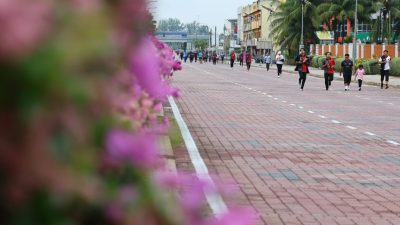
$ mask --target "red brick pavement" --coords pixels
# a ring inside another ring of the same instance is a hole
[[[365,86],[362,92],[354,91],[344,92],[342,82],[334,82],[331,91],[325,91],[323,79],[308,77],[304,93],[299,90],[297,76],[285,73],[278,79],[273,71],[255,68],[248,72],[242,67],[236,67],[232,70],[226,66],[206,64],[200,65],[184,65],[184,70],[174,77],[173,84],[182,89],[183,95],[177,102],[182,114],[211,173],[223,178],[233,179],[241,186],[239,196],[234,199],[227,199],[228,203],[250,204],[257,210],[260,216],[257,224],[278,225],[311,225],[315,224],[328,225],[374,224],[379,225],[400,225],[400,147],[392,141],[400,143],[400,101],[398,89],[381,90],[372,86]],[[190,159],[180,152],[179,164],[190,167]]]

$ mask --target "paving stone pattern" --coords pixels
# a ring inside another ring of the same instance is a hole
[[[350,225],[354,224],[363,225],[400,225],[400,144],[400,89],[382,90],[374,86],[365,86],[360,93],[353,84],[351,92],[344,92],[343,82],[334,81],[331,90],[325,91],[324,82],[321,78],[308,77],[304,92],[300,91],[296,74],[283,73],[279,79],[275,70],[267,71],[263,68],[252,68],[249,73],[243,67],[235,66],[233,70],[226,65],[198,64],[184,65],[183,71],[175,75],[172,82],[176,86],[180,88],[183,94],[177,101],[180,110],[187,124],[203,158],[211,173],[223,180],[233,180],[239,185],[240,191],[236,198],[226,198],[227,204],[251,205],[260,214],[256,224],[279,225]],[[190,160],[184,151],[177,151],[178,168],[191,170]]]

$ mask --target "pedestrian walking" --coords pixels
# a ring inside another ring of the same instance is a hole
[[[346,92],[347,90],[348,92],[351,81],[351,79],[353,72],[353,65],[354,67],[353,61],[349,59],[349,54],[345,54],[345,60],[342,61],[341,66],[340,76],[342,76],[342,72],[343,74],[345,90]]]
[[[216,65],[217,61],[217,55],[215,51],[212,56],[212,60],[214,65]]]
[[[266,64],[267,71],[269,71],[270,65],[272,60],[270,54],[268,53],[267,52],[264,58],[264,60]]]
[[[198,58],[201,65],[203,62],[203,52],[200,50],[198,53]]]
[[[301,47],[299,55],[295,58],[296,66],[295,70],[297,70],[299,74],[299,85],[301,90],[303,91],[306,80],[307,74],[309,71],[308,67],[309,59],[307,55],[305,53],[305,49]]]
[[[386,85],[385,89],[388,89],[389,87],[388,82],[389,84],[389,78],[390,66],[391,58],[388,54],[388,50],[384,50],[384,53],[380,58],[378,63],[381,65],[381,89],[383,89],[383,82],[385,79]]]
[[[281,51],[278,51],[276,58],[276,61],[278,77],[280,77],[281,73],[282,75],[282,70],[283,64],[285,60],[284,56],[282,55]]]
[[[194,58],[194,54],[191,50],[189,53],[189,57],[190,63],[193,63]]]
[[[361,63],[355,73],[355,80],[357,79],[358,81],[359,91],[361,91],[362,84],[364,75],[365,75],[365,71],[362,64]]]
[[[197,63],[198,57],[198,52],[196,52],[198,51],[194,52],[194,58],[196,63]]]
[[[184,62],[185,64],[187,61],[188,55],[186,51],[184,51],[184,56],[183,54]]]
[[[240,52],[239,59],[240,66],[244,66],[243,65],[244,56],[243,58],[244,53],[242,52],[241,54]]]
[[[235,58],[236,60],[236,56],[234,51],[231,51],[230,58],[230,67],[233,69]]]
[[[182,61],[184,56],[184,52],[182,50],[180,53],[180,60]]]
[[[251,66],[252,57],[250,52],[247,52],[245,59],[246,57],[246,61],[247,71],[249,71]]]
[[[223,51],[220,55],[221,59],[221,63],[224,64],[224,60],[225,54]]]
[[[325,86],[327,91],[329,90],[329,86],[330,87],[334,77],[334,71],[335,61],[332,59],[331,54],[332,53],[328,52],[326,54],[326,59],[324,59],[322,63],[322,67],[324,70]]]

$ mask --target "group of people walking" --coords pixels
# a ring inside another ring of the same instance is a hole
[[[339,75],[343,75],[344,85],[344,90],[349,92],[352,76],[358,83],[358,89],[360,92],[362,87],[365,71],[361,63],[353,72],[354,63],[350,58],[349,54],[345,54],[345,59],[341,62]],[[189,53],[181,52],[180,57],[186,62],[189,57],[190,63],[199,61],[201,64],[208,61],[217,64],[221,60],[224,64],[224,53],[210,52],[212,53],[205,52],[201,51],[194,52],[190,51]],[[303,91],[305,86],[309,69],[310,60],[306,53],[304,48],[301,48],[295,60],[296,67],[294,71],[298,71],[299,77],[298,82],[301,90]],[[325,53],[326,57],[322,62],[322,68],[324,71],[324,81],[326,92],[330,89],[334,77],[336,62],[332,57],[330,52]],[[385,50],[377,63],[381,66],[381,89],[389,89],[389,84],[390,64],[391,60],[387,50]],[[231,51],[229,58],[230,58],[230,67],[233,69],[236,60],[238,60],[240,66],[244,66],[245,62],[248,71],[250,70],[252,61],[252,54],[248,51],[243,51],[237,56],[235,52]],[[285,61],[285,58],[282,53],[278,51],[275,58],[275,63],[277,67],[277,76],[280,77],[282,73],[282,68]],[[267,72],[269,71],[273,60],[268,52],[263,59],[266,65]]]
[[[195,62],[196,63],[199,61],[200,64],[209,62],[213,62],[214,66],[216,64],[221,60],[222,63],[224,63],[225,55],[224,53],[210,52],[200,50],[196,51],[190,51],[187,53],[186,51],[182,51],[178,54],[182,62],[183,60],[185,64],[189,58],[189,62],[191,63]]]
[[[345,91],[349,91],[352,77],[354,74],[354,80],[357,80],[358,84],[358,90],[361,91],[363,81],[365,73],[366,73],[362,64],[357,67],[353,73],[354,64],[352,60],[350,60],[349,54],[345,54],[345,59],[341,62],[340,69],[340,77],[343,73],[343,76]],[[299,55],[295,58],[296,66],[295,70],[299,72],[299,85],[301,90],[303,91],[306,80],[307,73],[309,73],[308,64],[309,66],[309,59],[305,52],[304,48],[301,48]],[[325,88],[327,92],[331,85],[334,78],[334,69],[336,64],[335,60],[331,57],[331,53],[327,51],[325,58],[322,63],[322,68],[324,71]],[[388,89],[390,63],[391,60],[387,50],[385,50],[383,55],[380,58],[378,62],[381,66],[381,89],[383,89],[385,79],[386,85],[385,89]],[[278,73],[279,76],[279,70]]]
[[[239,56],[239,60],[240,66],[242,66],[244,65],[243,61],[244,63],[245,61],[248,72],[250,70],[252,61],[252,57],[251,53],[247,51],[243,51]],[[231,51],[230,58],[230,66],[233,70],[235,59],[236,61],[236,55],[234,51]]]

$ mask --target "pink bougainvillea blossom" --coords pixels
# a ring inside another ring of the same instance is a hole
[[[154,167],[159,161],[158,151],[157,144],[157,139],[155,135],[151,134],[144,133],[138,134],[133,134],[126,131],[120,130],[113,130],[108,134],[106,142],[107,152],[110,157],[118,161],[123,162],[127,162],[131,163],[136,166],[148,168]]]
[[[134,77],[134,81],[153,98],[160,99],[164,100],[166,96],[173,95],[173,96],[177,95],[178,90],[172,87],[164,80],[162,78],[160,74],[160,62],[161,58],[157,57],[158,53],[153,43],[149,37],[143,38],[140,44],[131,55],[130,60],[131,71]],[[172,63],[169,68],[170,72],[172,68]]]
[[[0,0],[0,26],[2,30],[2,35],[0,35],[0,58],[4,58],[11,59],[22,57],[31,52],[50,31],[52,23],[52,11],[49,1],[39,0]]]

